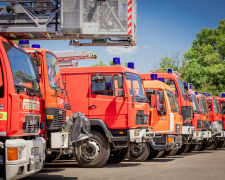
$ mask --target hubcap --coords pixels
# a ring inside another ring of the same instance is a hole
[[[135,144],[130,147],[130,153],[134,156],[140,156],[143,152],[143,144],[141,143],[137,143],[139,144]]]
[[[81,148],[81,154],[85,159],[89,160],[93,160],[97,158],[100,154],[100,144],[96,141],[94,139],[90,139],[92,140],[88,141],[88,143],[84,144],[83,145]]]

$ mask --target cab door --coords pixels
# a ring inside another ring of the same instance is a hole
[[[126,97],[125,99],[121,93],[124,92],[124,88],[119,88],[118,83],[118,75],[122,76],[122,74],[114,73],[115,74],[99,73],[101,74],[98,73],[94,74],[89,74],[89,105],[88,109],[89,119],[100,119],[104,121],[110,129],[123,129],[127,128],[127,110],[128,106]]]

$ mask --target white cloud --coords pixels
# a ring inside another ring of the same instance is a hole
[[[136,54],[138,49],[138,48],[137,46],[129,47],[128,48],[113,46],[115,47],[107,47],[101,50],[107,52],[112,55],[116,55],[120,56],[126,54]]]
[[[150,47],[150,45],[145,44],[147,45],[143,45],[143,49],[144,48],[146,49]]]

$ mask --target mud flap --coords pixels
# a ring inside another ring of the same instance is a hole
[[[91,129],[90,122],[83,113],[79,112],[76,112],[71,115],[66,123],[63,127],[63,131],[70,132],[69,141],[70,142],[72,143],[86,139],[92,136],[90,132],[90,127]]]

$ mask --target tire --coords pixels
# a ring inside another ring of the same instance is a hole
[[[199,148],[198,151],[204,151],[208,146],[208,142],[202,142],[202,143]]]
[[[88,139],[88,144],[86,143],[80,145],[76,148],[74,148],[74,155],[77,161],[81,167],[88,168],[97,168],[102,166],[106,164],[107,160],[109,159],[110,153],[110,146],[105,137],[100,133],[95,131],[91,131],[91,133],[93,136]]]
[[[165,150],[164,152],[161,156],[161,158],[165,157],[170,155],[172,151],[172,149],[167,151]]]
[[[214,140],[210,146],[208,146],[207,150],[216,150],[217,148],[218,141],[217,140],[215,136],[214,139]]]
[[[217,148],[222,148],[224,144],[224,140],[220,141],[219,141],[217,145]]]
[[[151,160],[157,157],[160,151],[152,149],[151,148],[150,153],[147,159],[150,160]]]
[[[196,144],[192,144],[188,147],[190,148],[186,151],[189,153],[195,150],[195,149],[197,145]]]
[[[159,158],[163,155],[164,151],[162,150],[163,151],[159,151],[158,156],[157,154],[156,158]]]
[[[175,148],[177,149],[173,149],[170,154],[169,156],[173,156],[176,155],[179,150],[179,148]]]
[[[111,151],[109,158],[107,162],[107,164],[118,164],[125,159],[126,156],[128,151],[128,148],[122,148],[124,149],[116,150]]]
[[[142,162],[146,160],[149,156],[150,152],[150,147],[149,143],[140,143],[133,145],[129,146],[129,148],[127,156],[130,161],[135,162]]]
[[[188,151],[190,144],[183,144],[176,154],[177,155],[181,155],[179,154],[186,153]]]

